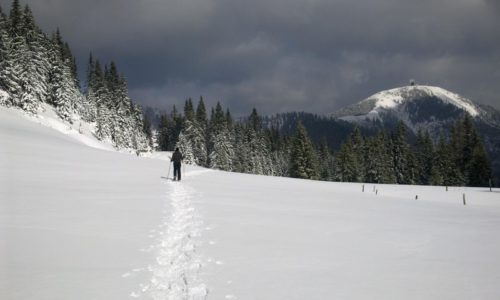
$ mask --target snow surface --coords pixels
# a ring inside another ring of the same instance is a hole
[[[362,184],[334,183],[229,173],[187,166],[181,183],[168,180],[168,153],[156,154],[161,158],[143,157],[88,147],[69,135],[27,120],[12,109],[0,108],[0,299],[324,299],[499,299],[500,265],[500,190],[452,187],[447,193],[444,187],[381,185],[366,185],[362,193]],[[467,202],[463,206],[463,193]]]

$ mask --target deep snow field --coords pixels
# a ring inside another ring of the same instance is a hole
[[[381,185],[366,184],[364,193],[361,184],[321,182],[230,173],[187,166],[181,183],[166,179],[169,164],[165,153],[155,153],[144,157],[113,151],[88,136],[83,138],[67,126],[48,116],[42,121],[26,116],[18,110],[0,107],[0,299],[66,299],[397,299],[500,299],[500,190],[455,187],[446,192],[444,187]],[[468,203],[463,206],[463,193]]]

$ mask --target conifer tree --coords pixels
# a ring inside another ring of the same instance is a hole
[[[233,170],[237,172],[244,173],[250,172],[247,167],[249,159],[249,147],[248,147],[246,131],[242,124],[239,123],[234,126],[233,132],[234,136],[234,144],[235,154],[233,158]]]
[[[7,63],[8,56],[7,56],[10,38],[8,34],[7,24],[7,20],[5,15],[2,10],[0,5],[0,89],[7,90],[7,87],[5,81]],[[9,103],[6,102],[4,103],[0,102],[0,103],[5,105]],[[3,99],[3,101],[7,101],[7,99]]]
[[[180,151],[183,155],[183,159],[184,163],[189,164],[195,164],[195,157],[193,153],[193,149],[192,144],[190,138],[183,132],[185,131],[181,131],[178,137],[178,140],[176,146]],[[190,125],[191,127],[191,121],[187,121]]]
[[[97,94],[97,89],[98,85],[97,81],[98,79],[96,75],[96,63],[93,58],[92,53],[90,53],[88,62],[87,67],[85,87],[84,88],[85,96],[83,100],[81,114],[83,119],[90,122],[95,121],[97,117],[97,105],[98,101]]]
[[[417,165],[417,169],[418,179],[417,183],[422,185],[426,185],[430,184],[431,180],[433,161],[434,149],[433,145],[432,140],[428,131],[425,132],[425,135],[420,129],[417,133],[417,139],[415,149]]]
[[[213,148],[209,156],[210,167],[216,169],[228,171],[233,171],[233,159],[235,155],[233,144],[233,139],[230,132],[227,127],[223,127],[219,132],[215,133],[212,137]]]
[[[204,131],[206,130],[207,122],[207,117],[205,105],[203,99],[204,98],[200,96],[200,98],[199,102],[197,106],[196,113],[196,120],[198,124],[202,129]]]
[[[10,28],[9,30],[11,37],[16,37],[14,36],[22,35],[22,25],[23,21],[22,18],[23,18],[21,6],[19,2],[19,0],[13,0],[9,17],[10,24]]]
[[[267,131],[267,139],[269,142],[270,152],[272,157],[271,162],[273,166],[273,175],[278,176],[289,176],[290,154],[290,139],[286,136],[281,136],[277,128],[272,128]],[[330,170],[321,170],[324,171],[331,177],[333,173],[333,158],[330,151],[328,148],[324,150],[329,152],[320,155],[328,156],[330,166]],[[322,167],[327,168],[328,163],[324,163]]]
[[[491,174],[491,167],[488,156],[486,152],[482,141],[478,133],[470,116],[465,113],[464,117],[457,121],[451,132],[450,146],[453,150],[456,164],[459,168],[463,183],[469,186],[484,186],[488,185]]]
[[[226,109],[226,115],[225,113],[226,122],[228,129],[231,130],[233,126],[233,123],[234,121],[230,112],[229,109]]]
[[[25,82],[24,85],[30,85],[28,88],[32,90],[31,95],[38,102],[47,102],[49,93],[48,88],[49,72],[50,68],[49,57],[49,51],[44,42],[46,38],[39,28],[36,26],[34,17],[28,5],[26,5],[24,10],[23,19],[23,33],[25,37],[28,50],[24,55],[23,70],[26,74],[21,80]]]
[[[447,143],[445,138],[443,134],[442,134],[436,147],[431,175],[431,184],[436,185],[441,185],[452,186],[459,185],[463,184],[464,179],[459,167],[455,158],[453,147],[453,143]]]
[[[356,158],[353,152],[352,143],[349,138],[345,143],[342,144],[338,152],[335,157],[335,180],[343,182],[356,182],[358,178],[357,169],[357,165]]]
[[[471,160],[468,167],[468,177],[467,186],[488,186],[490,181],[492,177],[492,171],[490,162],[487,154],[482,142],[479,141],[473,148],[471,156]]]
[[[333,171],[334,173],[334,165],[333,156],[329,148],[327,143],[326,138],[323,138],[320,144],[319,151],[319,155],[320,179],[322,180],[329,181],[333,180],[334,176]]]
[[[379,136],[371,138],[366,141],[366,154],[365,173],[364,177],[366,182],[371,183],[385,183],[384,174],[386,171],[384,163],[386,162],[383,156],[387,153],[385,150],[385,140],[382,139],[379,133]]]
[[[161,151],[167,151],[171,149],[170,145],[171,145],[174,139],[173,135],[171,122],[167,114],[162,114],[160,117],[160,122],[158,128],[158,149]]]
[[[143,128],[143,132],[146,136],[147,142],[149,147],[152,148],[153,148],[153,135],[151,127],[152,127],[150,119],[149,119],[146,114],[144,117]]]
[[[269,150],[269,142],[263,130],[262,119],[258,114],[254,107],[250,116],[249,116],[247,125],[245,129],[245,133],[246,137],[245,140],[248,158],[245,168],[246,172],[254,174],[273,175],[274,173],[273,165],[271,161],[271,156]]]
[[[255,108],[254,109],[253,107],[252,112],[249,118],[251,128],[255,131],[259,131],[261,129],[262,125],[262,121]]]
[[[194,122],[195,120],[195,115],[193,103],[191,98],[188,98],[185,103],[184,109],[184,113],[185,119],[190,120],[188,121]]]
[[[209,146],[208,165],[213,168],[229,171],[233,171],[233,163],[232,161],[234,156],[233,139],[231,132],[228,128],[226,118],[224,112],[220,103],[218,101],[213,117],[210,121]]]
[[[36,98],[36,92],[34,84],[37,82],[37,78],[34,76],[36,73],[35,65],[32,62],[31,57],[31,53],[26,47],[22,54],[22,58],[21,62],[22,66],[21,71],[19,78],[19,82],[21,86],[20,105],[22,109],[28,112],[32,113],[36,113],[40,104],[40,100]]]
[[[353,181],[357,182],[361,182],[364,180],[365,166],[365,142],[361,134],[359,127],[356,126],[351,134],[351,142],[354,159],[353,161],[354,165],[354,177]]]
[[[403,122],[400,121],[397,127],[397,131],[393,138],[393,152],[394,166],[397,184],[414,184],[416,175],[414,167],[415,169],[414,157],[410,150],[409,146],[407,142],[406,132],[406,128]]]
[[[293,142],[290,160],[290,175],[295,178],[314,179],[319,179],[318,163],[316,155],[315,150],[304,126],[299,122],[297,126],[296,134]]]
[[[23,57],[28,49],[24,38],[20,35],[21,29],[22,13],[18,1],[14,1],[13,6],[11,10],[9,19],[2,13],[0,16],[0,25],[3,25],[0,29],[1,38],[0,51],[1,58],[0,79],[1,87],[10,94],[10,100],[8,104],[20,107],[21,106],[20,99],[22,92],[22,86],[20,82],[20,78],[22,70],[22,65]]]
[[[173,121],[172,125],[173,137],[176,138],[178,137],[182,129],[183,123],[183,119],[181,115],[178,111],[175,105],[174,104],[172,110],[171,114],[171,118]],[[173,148],[177,141],[175,140],[174,139],[172,146],[172,150],[174,150]]]
[[[189,145],[182,145],[186,148],[192,153],[193,157],[192,161],[189,163],[203,166],[207,166],[207,153],[205,133],[202,126],[200,126],[195,117],[194,108],[190,97],[185,103],[184,111],[185,113],[185,117],[182,131],[181,132],[186,141],[189,141]]]

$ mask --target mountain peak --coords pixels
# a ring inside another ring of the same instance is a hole
[[[373,102],[375,99],[375,105],[374,109],[380,108],[389,109],[397,106],[406,101],[416,101],[430,97],[434,97],[442,101],[453,105],[465,111],[474,117],[479,116],[479,111],[473,102],[455,93],[449,91],[440,87],[432,86],[413,85],[411,86],[406,86],[383,91],[375,94],[362,101]]]
[[[412,85],[387,90],[379,92],[353,105],[344,108],[333,114],[334,117],[348,121],[380,120],[382,116],[389,113],[399,115],[399,117],[413,117],[418,113],[422,117],[418,117],[419,121],[429,121],[435,118],[441,118],[448,110],[451,114],[462,112],[468,113],[471,117],[479,117],[482,113],[482,109],[470,100],[440,87],[419,85]]]

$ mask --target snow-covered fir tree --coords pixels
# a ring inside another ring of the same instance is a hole
[[[417,134],[417,139],[415,147],[417,167],[418,181],[419,184],[426,185],[430,183],[432,172],[433,163],[434,147],[429,132],[424,132],[420,129]]]
[[[346,143],[342,144],[340,149],[335,158],[335,180],[343,182],[356,182],[358,177],[358,163],[356,159],[356,156],[353,151],[352,142],[350,138]]]
[[[396,182],[393,161],[391,153],[392,145],[384,132],[379,132],[376,137],[369,138],[366,144],[365,165],[365,182],[374,183],[384,183],[388,184]]]
[[[231,171],[233,170],[233,160],[234,156],[233,139],[232,134],[229,129],[227,119],[220,103],[218,101],[213,115],[210,121],[209,146],[209,156],[208,154],[209,167],[222,170]]]
[[[59,29],[49,38],[40,30],[30,9],[27,5],[22,9],[19,0],[14,0],[8,18],[0,8],[0,88],[9,95],[0,99],[0,105],[15,106],[34,114],[38,112],[42,103],[47,103],[55,107],[56,111],[60,117],[70,123],[77,119],[81,119],[87,122],[95,124],[95,134],[99,139],[111,141],[116,148],[129,148],[150,149],[151,143],[145,133],[146,128],[140,107],[132,103],[128,95],[126,82],[124,76],[119,74],[115,64],[111,63],[108,71],[103,72],[99,62],[91,58],[89,62],[85,95],[81,94],[77,73],[76,60],[71,51],[69,44],[63,40]]]
[[[320,144],[318,153],[319,159],[319,163],[320,179],[326,181],[332,181],[334,178],[334,163],[333,156],[329,147],[328,146],[326,139],[323,139]]]
[[[292,177],[308,179],[319,179],[319,173],[318,162],[315,150],[310,140],[306,130],[304,126],[300,122],[297,126],[297,130],[296,135],[293,142],[291,154],[291,161],[290,174]]]
[[[406,128],[403,122],[399,122],[396,132],[393,137],[393,153],[394,167],[396,178],[397,183],[402,184],[414,184],[416,177],[416,173],[413,153],[411,152],[410,147],[407,141]]]

